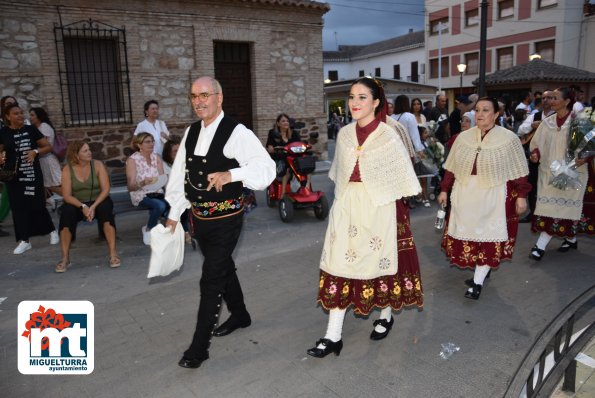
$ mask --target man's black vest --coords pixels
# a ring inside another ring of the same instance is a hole
[[[231,118],[224,115],[216,131],[206,156],[196,156],[194,153],[201,129],[201,122],[199,121],[192,124],[190,128],[185,142],[186,158],[185,181],[184,179],[186,198],[194,205],[209,202],[222,202],[228,200],[236,200],[242,196],[242,190],[243,184],[240,182],[234,182],[223,185],[222,192],[217,192],[214,187],[207,191],[206,190],[209,184],[207,177],[209,173],[227,171],[231,169],[239,167],[239,163],[234,159],[227,158],[223,153],[223,149],[235,128],[239,123]]]

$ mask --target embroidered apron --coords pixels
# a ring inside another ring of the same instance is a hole
[[[505,205],[506,201],[506,184],[499,185],[489,188],[483,188],[479,186],[477,176],[471,175],[466,186],[455,180],[451,196],[452,205],[448,227],[448,235],[456,239],[480,242],[502,242],[508,240]]]
[[[347,185],[345,194],[339,199],[335,199],[331,210],[322,253],[321,257],[320,268],[331,275],[355,279],[372,279],[380,276],[397,274],[397,251],[396,206],[394,201],[378,207],[372,205],[372,201],[362,182],[351,182]]]

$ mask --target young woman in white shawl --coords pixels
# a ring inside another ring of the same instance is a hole
[[[307,351],[309,355],[321,358],[331,353],[339,354],[343,348],[342,329],[346,309],[352,306],[355,314],[367,314],[376,307],[381,308],[380,317],[375,322],[370,338],[376,341],[386,337],[393,326],[392,309],[397,310],[404,305],[424,306],[418,257],[409,226],[408,209],[400,199],[416,195],[422,190],[413,169],[409,154],[396,130],[386,123],[386,101],[381,84],[371,77],[364,77],[357,80],[351,87],[349,98],[349,108],[356,122],[343,127],[338,135],[335,157],[328,176],[335,182],[335,200],[332,207],[321,258],[318,302],[330,312],[326,335]]]

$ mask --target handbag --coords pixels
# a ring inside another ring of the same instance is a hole
[[[3,182],[10,182],[14,179],[17,174],[18,164],[18,156],[15,162],[15,164],[14,169],[9,170],[3,169],[5,168],[0,168],[0,181]]]
[[[166,276],[180,269],[183,263],[184,257],[184,230],[179,222],[173,233],[170,227],[165,228],[162,224],[158,224],[150,230],[150,237],[151,255],[149,268],[147,278],[159,276]]]
[[[419,176],[432,175],[436,174],[438,170],[437,166],[429,161],[425,161],[425,158],[424,160],[420,160],[415,163],[414,166],[414,170],[416,175]]]
[[[165,196],[164,193],[152,192],[151,193],[147,193],[145,196],[151,199],[154,199],[165,200]]]
[[[68,143],[65,137],[60,133],[55,133],[54,143],[52,146],[52,153],[57,156],[57,157],[61,162],[65,159]]]

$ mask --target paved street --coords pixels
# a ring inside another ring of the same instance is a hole
[[[325,332],[327,315],[316,303],[318,264],[326,223],[317,220],[311,212],[298,212],[293,224],[282,224],[275,209],[267,209],[262,191],[257,194],[259,207],[245,217],[245,228],[235,256],[253,326],[213,340],[209,359],[197,370],[182,369],[176,364],[191,338],[198,308],[201,255],[188,246],[183,270],[169,277],[150,281],[146,278],[150,249],[142,244],[140,228],[148,218],[145,211],[129,211],[116,215],[122,268],[109,269],[105,243],[98,241],[96,224],[81,224],[72,253],[72,266],[64,275],[52,272],[59,257],[58,246],[48,246],[49,237],[32,238],[33,249],[20,256],[12,255],[15,244],[9,219],[4,223],[12,237],[0,239],[1,267],[0,302],[0,386],[3,397],[259,397],[501,397],[530,345],[552,318],[595,281],[595,239],[580,237],[578,249],[565,254],[554,251],[561,241],[553,240],[542,262],[537,264],[526,257],[535,240],[527,225],[522,223],[513,263],[504,263],[486,284],[479,301],[465,300],[463,281],[472,273],[449,267],[439,248],[440,237],[433,228],[436,207],[412,210],[412,228],[419,253],[425,297],[424,310],[400,310],[389,337],[376,343],[368,338],[378,311],[366,319],[348,312],[343,331],[344,348],[340,356],[315,359],[305,353]],[[17,306],[21,300],[89,300],[95,305],[95,371],[89,376],[24,376],[17,371]],[[448,360],[440,358],[441,343],[452,342],[461,348]],[[312,183],[332,196],[332,184],[325,175],[315,175]]]

